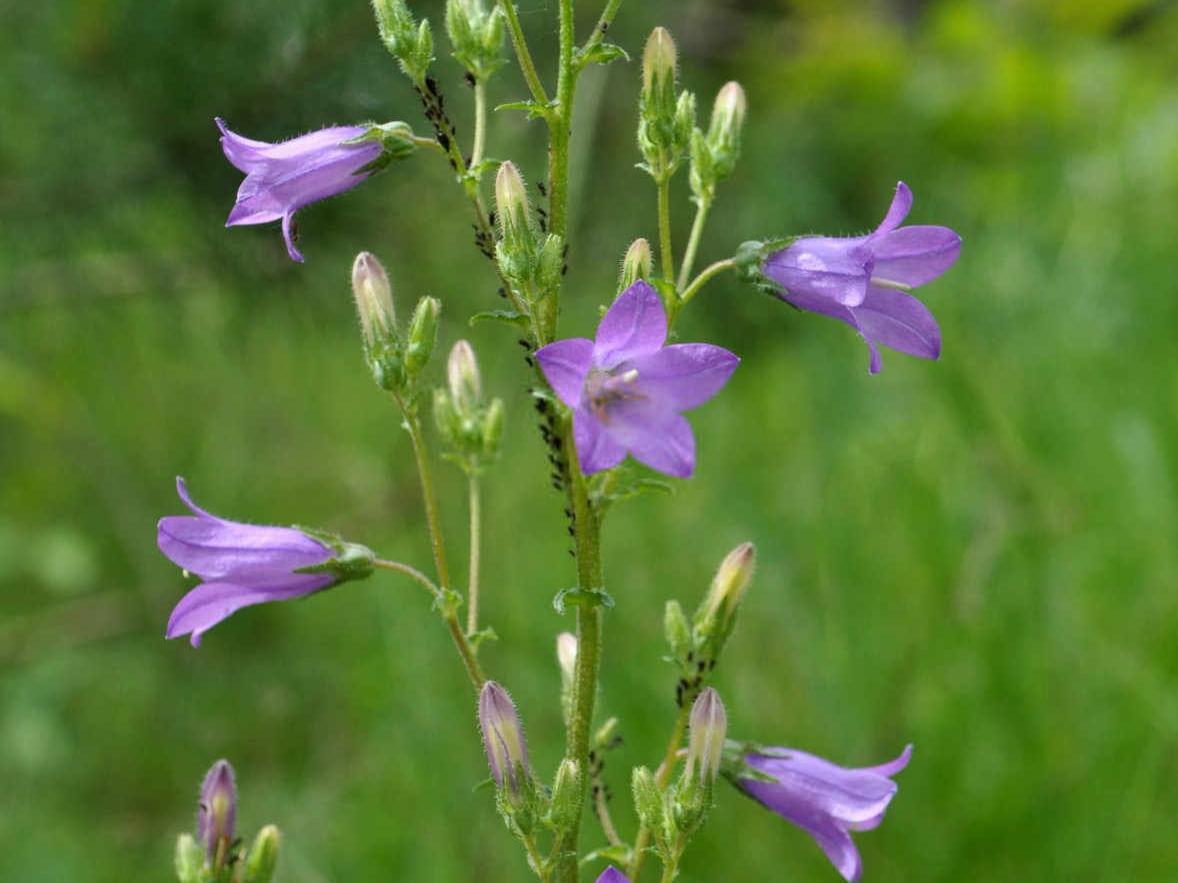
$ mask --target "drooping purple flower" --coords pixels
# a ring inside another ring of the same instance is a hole
[[[302,206],[340,193],[362,182],[372,172],[365,169],[382,154],[382,144],[377,140],[349,143],[369,131],[368,126],[347,126],[326,128],[282,142],[268,143],[245,138],[229,130],[222,119],[217,118],[216,123],[222,134],[220,141],[226,157],[239,170],[247,175],[237,193],[236,202],[227,219],[226,226],[258,224],[281,220],[288,253],[292,260],[302,262],[304,258],[295,245],[293,216]]]
[[[961,238],[953,229],[941,226],[900,226],[912,207],[913,192],[901,181],[885,218],[871,234],[855,237],[802,237],[769,256],[761,267],[765,275],[782,288],[781,297],[796,307],[835,318],[852,326],[863,338],[871,351],[870,373],[878,373],[882,366],[878,343],[921,358],[937,359],[941,347],[940,330],[931,312],[907,291],[939,277],[954,264],[960,254]]]
[[[177,494],[194,515],[165,517],[159,520],[157,542],[161,551],[175,564],[200,577],[203,582],[185,595],[173,610],[165,633],[168,639],[190,633],[192,646],[198,647],[203,633],[242,607],[265,602],[290,599],[321,590],[340,580],[340,574],[328,572],[300,573],[296,570],[327,564],[337,558],[335,550],[295,528],[251,525],[224,520],[198,507],[189,497],[183,478],[177,478]]]
[[[896,759],[878,766],[865,768],[844,768],[816,756],[787,748],[774,748],[743,757],[748,766],[776,780],[771,782],[748,778],[736,778],[736,784],[757,801],[810,834],[847,882],[858,880],[862,871],[861,858],[848,832],[874,829],[882,822],[884,814],[898,787],[890,778],[906,767],[912,754],[912,745],[908,745]]]
[[[630,879],[611,865],[597,878],[596,883],[630,883]]]
[[[227,760],[221,759],[216,762],[207,773],[200,790],[198,809],[198,839],[205,848],[207,858],[211,863],[216,857],[219,844],[223,842],[226,847],[234,841],[237,797],[233,768]]]
[[[629,454],[653,469],[677,477],[690,477],[695,466],[695,441],[690,425],[680,412],[702,405],[721,389],[741,360],[727,349],[703,343],[665,345],[668,329],[666,312],[659,296],[647,282],[639,280],[620,294],[600,321],[595,340],[576,338],[557,341],[538,350],[535,355],[554,393],[573,411],[574,440],[581,467],[588,474],[615,467]]]

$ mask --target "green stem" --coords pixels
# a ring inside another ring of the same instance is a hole
[[[581,770],[589,770],[590,737],[596,696],[601,643],[602,611],[599,605],[583,604],[576,607],[577,635],[578,640],[572,706],[567,733],[566,756],[576,761]],[[571,420],[565,420],[564,447],[569,460],[568,491],[574,514],[574,533],[579,587],[583,590],[601,589],[603,581],[600,554],[599,523],[588,496],[587,487],[577,459],[572,433]],[[558,833],[554,850],[557,856],[556,880],[560,883],[576,883],[578,862],[577,840],[586,790],[583,786],[574,816],[568,828]],[[583,781],[588,785],[587,775]]]
[[[470,167],[477,167],[482,160],[485,144],[486,116],[486,88],[484,80],[476,80],[474,89],[475,97],[475,130],[474,141],[472,149]]]
[[[677,289],[681,291],[685,290],[696,255],[697,250],[713,199],[704,197],[699,200],[695,216],[677,282]]]
[[[734,259],[725,259],[713,263],[700,272],[698,276],[693,280],[681,294],[679,302],[679,309],[686,305],[708,281],[723,272],[737,268]]]
[[[444,621],[475,689],[479,690],[486,679],[475,656],[474,650],[462,629],[458,620],[455,603],[450,600],[452,589],[429,458],[419,420],[415,412],[409,408],[400,396],[395,396],[411,438],[420,481],[438,582],[437,602]]]
[[[468,589],[467,635],[472,635],[477,631],[478,623],[479,581],[481,529],[481,511],[479,481],[476,473],[472,470],[468,478],[469,492],[470,526],[469,530],[470,554]]]
[[[675,766],[679,750],[685,733],[690,712],[690,706],[685,702],[679,710],[663,760],[656,772],[655,782],[660,790],[665,789]],[[647,850],[652,832],[644,826],[639,829],[635,844],[632,864],[628,875],[632,883],[636,883],[646,858]]]
[[[670,221],[669,175],[661,177],[657,184],[658,202],[658,224],[660,244],[660,260],[662,277],[669,282],[674,282],[674,268]]]
[[[373,561],[373,567],[400,573],[408,576],[424,588],[436,600],[440,598],[442,594],[440,590],[425,574],[413,567],[397,562],[378,559]]]
[[[518,61],[525,80],[535,101],[543,105],[547,106],[549,99],[540,79],[528,48],[513,0],[500,0],[499,5],[504,12]]]
[[[529,835],[525,835],[521,837],[531,864],[534,870],[542,883],[549,883],[550,875],[547,871],[547,864],[541,857],[536,847],[534,838]]]
[[[592,33],[581,49],[582,58],[586,55],[601,42],[605,34],[612,22],[623,0],[609,0],[599,19]]]
[[[557,103],[549,120],[549,186],[550,190],[549,231],[564,238],[567,231],[569,144],[577,75],[574,65],[574,28],[572,0],[560,0],[559,53]]]

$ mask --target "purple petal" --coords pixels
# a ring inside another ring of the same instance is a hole
[[[596,883],[630,883],[629,878],[612,866],[610,866],[597,878]]]
[[[293,211],[289,211],[283,215],[282,222],[282,231],[288,255],[293,261],[301,263],[304,262],[304,256],[298,249],[295,243],[295,232],[293,226]]]
[[[619,295],[603,317],[598,327],[595,340],[594,361],[596,367],[607,370],[627,359],[634,359],[656,351],[664,344],[667,334],[667,317],[661,298],[647,282],[640,279]]]
[[[850,883],[859,880],[862,872],[862,863],[860,855],[849,834],[834,824],[824,825],[807,830],[843,878]]]
[[[861,768],[861,771],[889,777],[893,776],[902,771],[906,768],[911,758],[914,748],[914,744],[908,743],[899,756],[893,760],[877,766]]]
[[[594,347],[594,342],[586,338],[573,338],[554,342],[536,351],[535,356],[549,384],[563,403],[570,408],[576,408],[581,400],[586,376],[591,366]]]
[[[211,861],[215,854],[218,840],[224,838],[228,843],[233,840],[235,829],[237,795],[233,768],[225,759],[217,761],[207,773],[200,790],[198,809],[198,838],[205,846],[207,855]]]
[[[182,481],[178,481],[178,489],[183,500],[198,515],[163,517],[158,524],[157,543],[161,551],[175,564],[208,580],[214,580],[234,574],[256,572],[286,572],[325,563],[333,557],[333,551],[295,528],[250,525],[225,520],[212,515],[197,507],[188,496]]]
[[[667,408],[660,407],[643,400],[613,402],[608,408],[605,430],[611,440],[620,445],[640,462],[659,472],[679,478],[687,478],[693,474],[695,463],[695,440],[689,423],[684,417]]]
[[[961,238],[954,230],[943,226],[917,226],[904,227],[886,234],[872,241],[872,248],[875,258],[873,276],[901,283],[913,287],[927,283],[947,271],[958,259],[961,247]]]
[[[815,814],[828,816],[845,825],[868,821],[884,811],[897,791],[897,784],[890,779],[869,770],[844,768],[814,755],[789,749],[780,756],[752,755],[746,758],[750,766],[776,779],[776,783],[758,783],[766,787],[766,804],[776,811],[786,814],[786,810],[795,815]],[[759,784],[745,781],[741,784]]]
[[[796,240],[785,249],[770,256],[763,267],[765,274],[792,294],[823,298],[843,305],[854,306],[864,299],[872,269],[872,251],[865,244],[865,237],[842,238],[824,237],[805,237]]]
[[[269,581],[261,581],[256,584],[239,584],[231,582],[207,582],[197,586],[184,596],[172,611],[165,634],[168,639],[191,633],[192,647],[199,647],[202,634],[243,607],[271,601],[284,600],[312,593],[330,585],[335,580],[331,574],[307,574],[271,573]]]
[[[913,203],[913,195],[909,187],[902,181],[897,183],[893,199],[886,215],[877,228],[871,235],[872,239],[887,233],[899,227],[910,211]]]
[[[660,405],[678,411],[695,408],[713,397],[725,384],[741,360],[724,348],[702,343],[672,345],[634,361],[632,367],[638,371],[636,386],[639,392]]]
[[[920,358],[938,359],[941,348],[940,328],[931,312],[916,298],[900,291],[877,288],[873,286],[863,304],[852,310],[856,325],[865,339]]]
[[[586,474],[592,474],[618,465],[626,457],[626,448],[610,435],[591,410],[579,406],[573,414],[574,441],[577,455],[582,471]]]

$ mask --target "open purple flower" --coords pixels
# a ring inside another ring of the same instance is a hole
[[[751,778],[736,778],[736,784],[757,801],[810,834],[847,881],[858,881],[862,868],[860,856],[849,834],[853,830],[869,830],[878,826],[898,787],[890,778],[905,768],[911,756],[913,745],[908,745],[896,759],[878,766],[865,768],[843,768],[816,756],[787,748],[765,749],[763,754],[747,754],[743,760],[751,767],[776,781],[763,781]]]
[[[216,118],[216,123],[222,134],[220,141],[225,155],[232,164],[247,176],[238,189],[236,202],[227,219],[226,226],[261,224],[281,219],[288,253],[292,260],[303,262],[303,256],[296,247],[293,225],[294,212],[307,204],[335,195],[361,183],[372,172],[365,169],[380,157],[383,145],[377,140],[349,143],[369,131],[368,126],[347,126],[326,128],[282,142],[268,143],[245,138],[229,130],[221,118]]]
[[[291,599],[324,589],[344,578],[339,572],[295,572],[337,561],[337,551],[295,528],[251,525],[224,520],[198,507],[189,497],[183,478],[177,478],[177,493],[194,515],[165,517],[159,520],[157,546],[174,563],[204,580],[184,596],[175,607],[167,624],[167,639],[190,633],[192,646],[198,647],[203,633],[242,607],[265,602]]]
[[[596,883],[630,883],[629,878],[612,866],[610,866],[597,878]]]
[[[958,259],[962,239],[953,229],[941,226],[900,226],[912,207],[913,192],[901,181],[885,218],[871,234],[855,237],[802,237],[766,258],[761,271],[781,288],[781,297],[796,307],[832,317],[851,325],[865,340],[871,352],[870,371],[878,374],[882,366],[878,343],[921,358],[936,359],[941,352],[940,330],[930,311],[907,291],[939,277]]]
[[[582,469],[590,474],[617,466],[628,453],[652,469],[677,477],[690,477],[695,466],[695,441],[690,425],[680,412],[702,405],[722,388],[740,361],[738,357],[721,347],[700,343],[665,345],[668,329],[666,313],[660,297],[647,282],[639,280],[619,295],[601,320],[594,340],[576,338],[557,341],[538,350],[535,355],[554,393],[573,411],[574,441]]]

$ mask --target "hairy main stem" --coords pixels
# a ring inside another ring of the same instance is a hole
[[[663,760],[656,772],[655,782],[661,792],[665,788],[673,771],[686,729],[691,707],[685,701],[679,710]],[[635,843],[632,864],[628,875],[632,883],[636,882],[644,864],[651,835],[650,829],[644,826],[639,829]]]
[[[675,277],[670,221],[669,176],[663,176],[658,182],[657,187],[658,209],[658,223],[660,246],[660,260],[662,275],[668,282],[673,282]]]
[[[567,231],[567,218],[569,155],[569,145],[577,76],[573,63],[574,41],[573,0],[560,0],[559,55],[557,94],[557,103],[549,119],[549,176],[550,198],[549,225],[550,232],[565,238]]]

